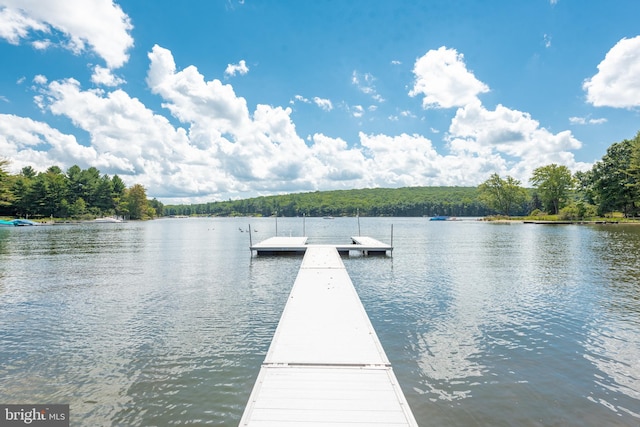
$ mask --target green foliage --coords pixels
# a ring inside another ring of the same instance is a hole
[[[124,200],[131,219],[145,219],[148,214],[148,204],[146,196],[146,190],[141,184],[136,184],[125,192]]]
[[[86,212],[86,205],[85,201],[81,198],[77,198],[68,208],[68,216],[72,218],[79,218],[83,216]]]
[[[635,140],[625,140],[611,145],[607,150],[601,161],[596,162],[590,171],[580,177],[585,195],[584,200],[597,205],[599,215],[603,215],[608,212],[619,211],[624,212],[625,216],[635,216],[638,212],[638,204],[640,192],[640,169],[636,163],[640,161],[640,137],[636,136]]]
[[[154,217],[159,217],[163,215],[164,207],[164,205],[159,201],[155,198],[152,198],[154,199],[148,201],[148,204],[152,211],[148,211],[151,213],[147,215],[153,218]]]
[[[6,206],[10,206],[13,200],[13,196],[10,190],[10,182],[9,175],[5,168],[9,165],[9,161],[5,159],[0,159],[0,206],[4,207]]]
[[[30,166],[24,167],[18,175],[9,175],[4,168],[8,162],[0,160],[0,214],[9,216],[32,217],[87,218],[108,215],[127,215],[132,207],[136,217],[153,217],[163,210],[162,203],[155,201],[151,211],[147,211],[146,204],[130,198],[125,200],[127,189],[124,183],[117,175],[112,178],[107,175],[102,175],[94,166],[84,170],[75,164],[64,173],[58,166],[52,166],[45,171],[38,173]],[[146,195],[143,188],[142,194]]]
[[[530,181],[536,188],[540,196],[541,201],[546,209],[550,210],[553,214],[557,214],[562,207],[567,203],[570,194],[575,185],[574,179],[569,169],[562,165],[552,164],[547,166],[539,167],[533,171],[533,175]]]
[[[38,173],[30,166],[24,167],[18,175],[11,175],[6,172],[8,161],[0,159],[0,215],[74,217],[109,215],[115,214],[140,219],[164,215],[208,215],[231,216],[240,215],[269,216],[354,216],[358,213],[363,216],[484,216],[496,213],[521,216],[532,210],[531,217],[582,219],[605,215],[610,212],[621,212],[626,218],[640,214],[640,131],[634,139],[612,144],[603,158],[588,171],[571,174],[567,167],[554,164],[537,168],[529,181],[535,185],[535,190],[521,188],[518,181],[508,176],[504,179],[495,174],[478,187],[420,187],[341,190],[259,197],[247,199],[199,204],[165,206],[155,199],[147,201],[145,188],[138,184],[128,189],[120,177],[103,175],[94,167],[84,170],[75,164],[64,173],[58,166],[52,166],[45,172]]]
[[[558,216],[560,220],[584,220],[594,218],[597,216],[597,209],[595,206],[579,201],[570,204],[562,208],[559,213]]]
[[[631,196],[634,202],[632,209],[633,210],[632,214],[635,215],[640,209],[640,130],[631,142],[631,152],[628,171],[629,179],[629,185],[631,192]]]
[[[214,202],[203,204],[181,205],[168,205],[164,207],[164,214],[168,215],[269,216],[276,214],[280,216],[354,216],[358,213],[362,216],[434,216],[438,215],[461,216],[483,216],[492,212],[480,202],[477,187],[408,187],[395,189],[386,188],[341,190],[260,197],[233,201]]]
[[[22,169],[21,174],[24,177],[28,179],[34,179],[37,174],[35,170],[30,166],[27,166]]]
[[[504,215],[509,216],[514,207],[522,208],[528,198],[526,190],[521,186],[519,181],[509,176],[503,179],[495,172],[492,176],[478,187],[480,201],[497,212]]]

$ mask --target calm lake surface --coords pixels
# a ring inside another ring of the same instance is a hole
[[[301,257],[257,257],[250,254],[248,225],[258,230],[251,235],[255,242],[275,235],[275,219],[210,218],[202,219],[165,219],[147,222],[0,228],[0,403],[69,403],[72,426],[237,425],[275,330],[301,262]],[[420,426],[640,426],[640,226],[552,226],[521,224],[503,225],[473,221],[431,222],[424,218],[360,218],[361,233],[389,243],[393,223],[393,257],[360,257],[342,258]],[[308,219],[303,224],[311,243],[344,243],[359,232],[356,218]],[[303,235],[302,218],[278,218],[278,235]]]

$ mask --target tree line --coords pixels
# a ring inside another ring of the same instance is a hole
[[[633,138],[612,144],[600,161],[596,162],[589,171],[572,174],[567,167],[553,164],[535,169],[529,182],[534,186],[533,198],[529,199],[526,190],[522,187],[520,182],[508,176],[504,179],[495,174],[479,186],[480,198],[489,207],[498,213],[508,216],[512,214],[512,207],[526,202],[535,207],[532,216],[548,214],[557,215],[562,219],[580,219],[606,216],[612,213],[619,213],[626,217],[637,217],[640,213],[640,132]]]
[[[164,211],[166,215],[262,216],[354,216],[358,214],[362,216],[433,216],[438,215],[461,216],[482,216],[492,212],[478,200],[478,191],[476,187],[408,187],[395,189],[387,188],[323,191],[259,197],[237,200],[185,205],[166,205]]]
[[[84,170],[75,164],[64,173],[59,166],[51,166],[44,172],[37,172],[30,166],[24,167],[19,174],[12,175],[7,172],[8,161],[0,159],[0,215],[30,218],[64,218],[87,219],[114,215],[132,219],[145,219],[162,215],[163,204],[155,199],[148,201],[145,188],[138,183],[128,188],[118,175],[111,177],[106,174],[102,175],[94,166]]]
[[[627,217],[637,217],[640,213],[640,131],[634,138],[612,144],[600,161],[596,162],[589,171],[572,174],[567,167],[553,164],[536,168],[529,180],[530,187],[525,188],[521,182],[509,176],[503,178],[495,173],[477,187],[419,187],[340,190],[258,197],[245,199],[185,205],[164,205],[155,199],[148,200],[144,187],[138,184],[128,188],[118,176],[103,175],[94,167],[83,170],[76,165],[63,172],[57,165],[37,174],[31,167],[25,167],[17,176],[6,173],[7,160],[0,160],[0,215],[71,218],[111,215],[120,215],[135,219],[151,218],[164,215],[263,216],[356,216],[485,216],[497,214],[508,216],[526,216],[555,215],[562,219],[581,219],[608,215],[616,211]]]
[[[614,212],[622,213],[626,217],[636,217],[640,212],[640,131],[634,139],[621,141],[610,146],[601,160],[595,163],[591,170],[572,174],[566,166],[552,164],[535,169],[529,181],[530,187],[525,188],[521,182],[509,176],[503,178],[495,173],[477,187],[420,187],[341,190],[271,196],[198,204],[165,206],[165,215],[270,216],[353,216],[357,214],[365,216],[484,216],[498,214],[508,216],[536,216],[555,215],[561,219],[578,219],[602,217]]]

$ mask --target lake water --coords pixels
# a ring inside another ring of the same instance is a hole
[[[275,235],[275,219],[207,218],[109,224],[64,225],[45,227],[0,228],[0,403],[69,403],[72,426],[237,425],[300,265],[301,257],[257,257],[249,252],[249,224],[258,231],[251,234],[255,242]],[[420,426],[616,426],[640,426],[640,226],[549,226],[522,224],[502,225],[473,221],[431,222],[423,218],[360,218],[360,233],[389,243],[393,224],[393,257],[342,258]],[[278,235],[308,235],[311,243],[344,243],[359,232],[357,219],[278,218]]]

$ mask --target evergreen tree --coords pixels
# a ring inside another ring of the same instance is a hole
[[[21,174],[14,178],[11,190],[13,197],[13,210],[16,215],[22,217],[27,217],[32,212],[31,201],[31,188],[32,180]]]
[[[66,199],[68,191],[68,183],[66,178],[61,169],[57,166],[53,166],[46,170],[46,174],[39,174],[38,176],[42,175],[41,179],[44,181],[45,190],[46,192],[44,202],[45,210],[41,213],[45,216],[51,216],[62,217],[66,216],[66,212],[63,208],[63,203]]]
[[[98,208],[103,213],[111,213],[115,212],[116,205],[114,201],[114,197],[113,182],[111,178],[107,175],[103,175],[98,181],[95,193],[95,202],[94,206]]]
[[[36,177],[37,173],[31,166],[27,166],[23,168],[22,167],[21,174],[22,176],[28,179],[32,179]]]
[[[128,209],[124,200],[126,189],[126,185],[118,175],[114,175],[112,179],[112,190],[114,208],[117,215],[121,216],[125,216],[129,213]]]
[[[11,191],[11,182],[9,173],[6,170],[9,164],[9,161],[5,159],[0,159],[0,209],[4,210],[4,208],[10,207],[14,200],[13,194]]]
[[[159,217],[163,215],[163,211],[164,205],[159,201],[155,198],[154,198],[148,202],[149,206],[153,209],[153,213],[152,217]]]
[[[69,201],[71,203],[75,202],[77,199],[82,197],[83,190],[82,188],[83,186],[81,178],[81,174],[82,170],[78,165],[73,165],[68,169],[66,174],[68,179]]]

